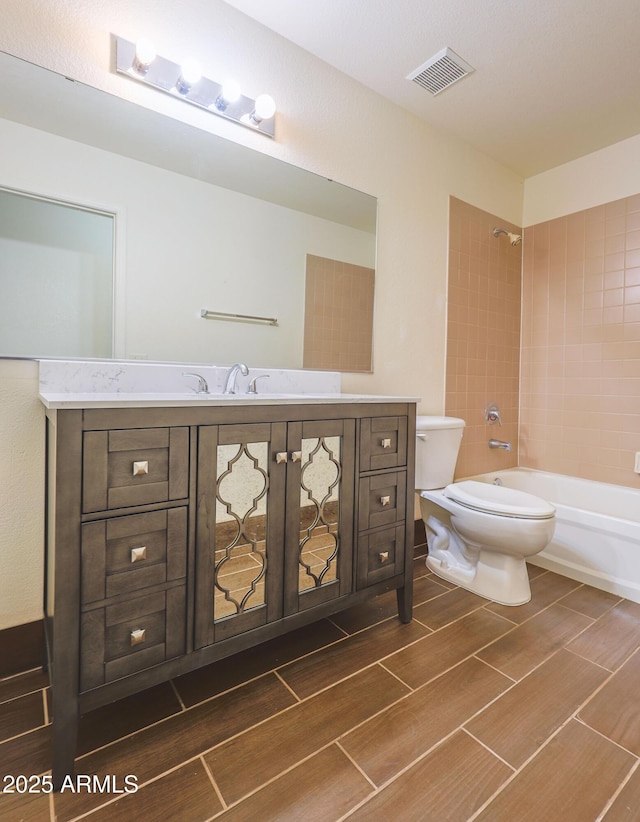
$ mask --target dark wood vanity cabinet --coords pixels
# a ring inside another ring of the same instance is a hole
[[[48,411],[47,558],[45,595],[47,652],[52,684],[54,784],[72,771],[79,714],[232,654],[391,589],[397,589],[400,619],[410,621],[412,598],[414,404],[410,403],[355,403],[68,409]]]

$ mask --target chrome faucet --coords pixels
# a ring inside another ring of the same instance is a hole
[[[235,394],[237,390],[237,377],[239,371],[244,376],[248,376],[249,370],[247,366],[243,363],[236,363],[230,367],[226,377],[223,394]]]
[[[488,444],[489,448],[496,449],[498,448],[507,451],[511,451],[512,447],[510,442],[501,441],[494,439],[489,439]]]
[[[197,373],[191,372],[183,372],[182,377],[192,377],[198,379],[198,385],[197,389],[194,389],[197,394],[209,394],[209,390],[207,382],[203,376]]]

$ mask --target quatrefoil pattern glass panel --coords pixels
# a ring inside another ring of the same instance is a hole
[[[217,476],[214,593],[214,618],[218,619],[242,613],[265,604],[265,576],[267,564],[266,548],[267,494],[269,482],[267,470],[268,462],[268,447],[266,442],[218,446],[217,455]]]
[[[339,547],[339,495],[341,472],[341,437],[306,438],[302,440],[299,563],[299,591],[309,590],[336,581]]]

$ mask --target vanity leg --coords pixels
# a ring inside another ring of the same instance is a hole
[[[399,617],[402,623],[408,623],[412,621],[413,598],[413,586],[412,583],[397,589],[397,604]]]
[[[55,791],[59,791],[66,777],[74,775],[74,766],[77,742],[79,714],[77,699],[66,699],[62,705],[56,699],[54,687],[53,701],[52,744],[52,778]]]

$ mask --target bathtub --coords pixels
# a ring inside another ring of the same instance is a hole
[[[492,483],[498,477],[504,486],[531,493],[544,499],[556,507],[556,527],[553,540],[543,552],[531,558],[530,563],[640,603],[640,490],[522,468],[515,468],[476,476],[471,479]]]

